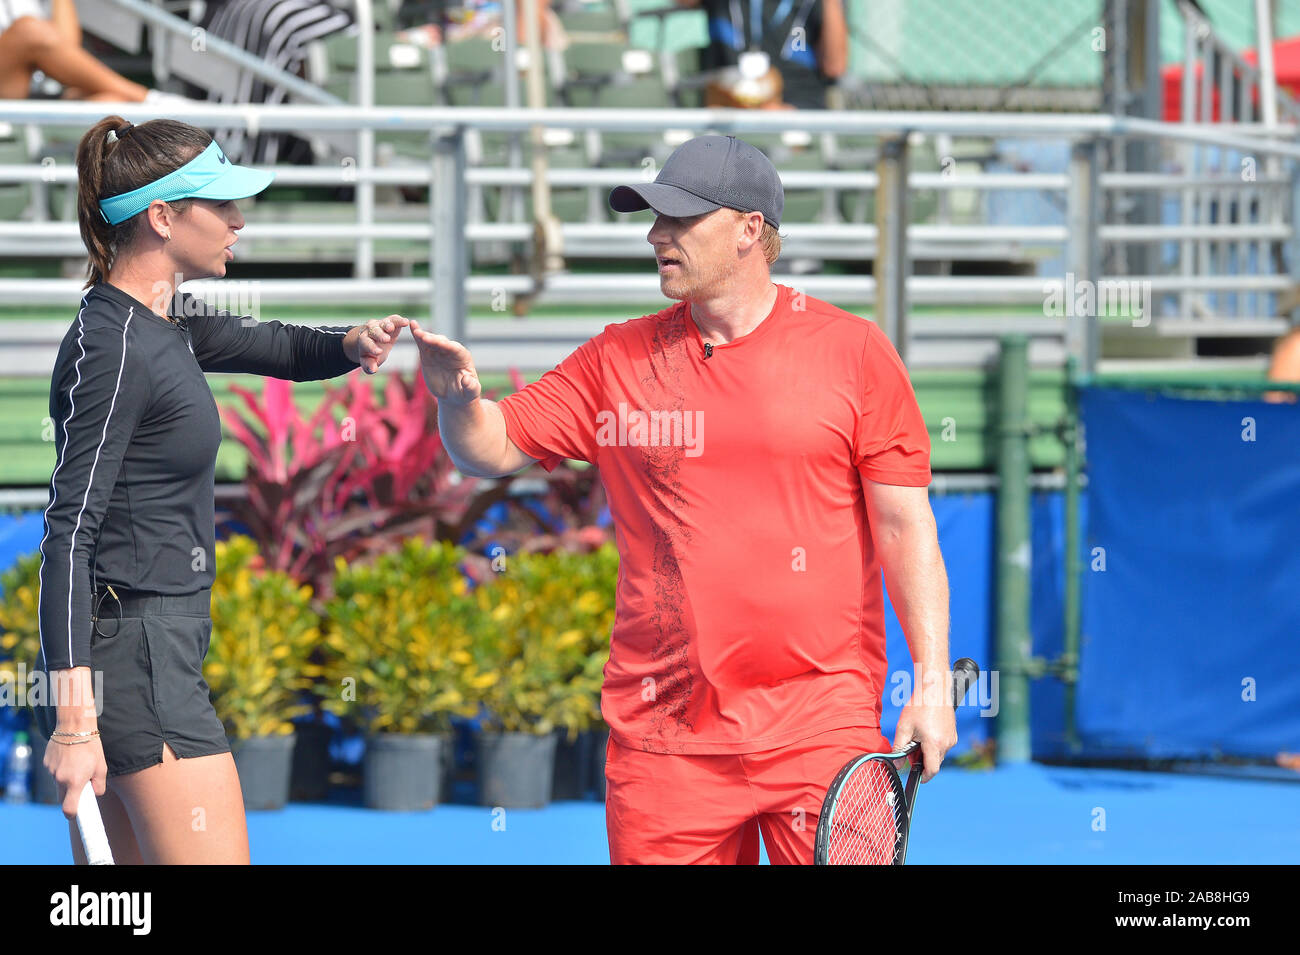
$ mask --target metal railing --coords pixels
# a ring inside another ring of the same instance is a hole
[[[1275,293],[1293,285],[1291,273],[1269,268],[1278,255],[1258,258],[1252,274],[1172,267],[1162,274],[1112,277],[1101,272],[1102,243],[1255,243],[1273,252],[1296,244],[1295,217],[1288,202],[1274,221],[1224,224],[1213,221],[1111,225],[1102,222],[1098,199],[1104,189],[1172,191],[1233,189],[1263,206],[1279,190],[1291,187],[1300,152],[1292,124],[1268,129],[1246,122],[1227,132],[1221,124],[1172,124],[1108,115],[799,112],[790,113],[714,110],[507,109],[460,107],[373,109],[300,105],[225,107],[195,103],[168,113],[202,127],[253,125],[264,130],[332,130],[416,132],[431,136],[430,161],[409,167],[380,168],[363,161],[342,169],[277,167],[284,183],[431,184],[427,220],[385,224],[359,204],[356,224],[285,223],[264,226],[268,240],[296,237],[361,244],[389,237],[428,243],[431,278],[355,278],[258,281],[260,301],[429,303],[436,328],[461,339],[487,331],[466,325],[467,303],[507,294],[560,302],[648,302],[659,298],[657,275],[647,271],[631,274],[469,275],[466,243],[527,240],[528,223],[467,223],[466,194],[469,183],[529,183],[531,169],[467,169],[465,130],[525,131],[532,126],[570,130],[776,132],[784,130],[878,136],[884,144],[875,171],[787,174],[790,186],[829,184],[876,191],[877,223],[872,225],[789,225],[791,255],[802,242],[838,245],[874,260],[874,275],[805,275],[788,280],[811,295],[850,302],[876,301],[875,317],[906,357],[913,337],[906,324],[913,305],[1035,305],[1063,346],[1049,355],[1075,354],[1086,371],[1098,367],[1100,318],[1068,297],[1085,283],[1099,295],[1110,281],[1122,281],[1146,295],[1176,298],[1206,292]],[[909,171],[908,137],[915,134],[1068,140],[1073,144],[1067,173],[929,174]],[[1290,159],[1288,172],[1229,182],[1221,174],[1100,173],[1097,144],[1104,138],[1145,137],[1161,143],[1214,144],[1254,156]],[[1064,194],[1063,225],[910,224],[905,214],[909,191],[966,189],[986,193],[1012,187]],[[929,244],[969,247],[995,239],[1064,250],[1065,270],[1059,277],[918,275],[911,265]],[[141,121],[153,114],[140,104],[0,102],[0,122],[85,127],[110,110]],[[629,257],[645,247],[643,226],[575,223],[566,226],[566,238]],[[81,285],[76,280],[0,278],[0,302],[73,302]],[[45,253],[42,243],[69,251],[75,224],[4,223],[0,241]],[[552,183],[610,184],[642,176],[637,170],[553,170],[548,175]],[[72,181],[72,169],[37,164],[0,167],[0,181]],[[1190,315],[1153,316],[1152,302],[1141,301],[1131,324],[1142,333],[1167,318],[1175,328]],[[561,339],[575,348],[582,338]]]
[[[1277,159],[1269,155],[1258,169],[1254,157],[1236,147],[1188,143],[1175,152],[1184,171],[1195,177],[1213,172],[1223,177],[1215,187],[1179,189],[1182,223],[1190,228],[1181,237],[1178,253],[1179,273],[1185,278],[1210,275],[1241,275],[1253,266],[1257,271],[1271,252],[1268,242],[1276,230],[1291,229],[1288,214],[1294,182],[1280,177]],[[1300,123],[1300,103],[1278,86],[1271,74],[1272,28],[1266,15],[1259,21],[1259,50],[1270,71],[1266,77],[1262,64],[1249,64],[1220,38],[1198,7],[1184,0],[1178,0],[1177,9],[1183,23],[1184,47],[1180,93],[1180,116],[1182,123],[1233,129],[1259,122],[1266,130],[1281,123]],[[1195,290],[1190,283],[1178,294],[1179,312],[1183,321],[1207,323],[1228,317],[1259,318],[1262,310],[1258,290],[1240,289]]]

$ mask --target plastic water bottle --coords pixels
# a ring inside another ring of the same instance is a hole
[[[32,749],[25,732],[17,732],[7,758],[5,774],[5,800],[10,803],[26,803],[29,797],[28,778],[32,754]]]

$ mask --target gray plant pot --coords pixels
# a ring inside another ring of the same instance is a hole
[[[292,734],[255,737],[245,740],[231,740],[231,747],[239,778],[246,810],[275,810],[284,808],[288,801],[290,779],[296,735]]]
[[[323,801],[327,798],[329,789],[330,756],[329,747],[333,732],[329,726],[315,722],[305,722],[297,725],[295,732],[297,740],[294,748],[290,782],[290,799],[295,802]]]
[[[556,743],[556,734],[500,733],[481,732],[478,738],[479,801],[484,806],[511,808],[541,808],[549,804],[553,783]]]
[[[455,734],[450,732],[436,734],[441,741],[439,778],[436,782],[438,795],[437,802],[445,803],[450,801],[453,780],[456,773],[456,755]]]
[[[589,733],[579,733],[572,743],[562,732],[557,735],[551,798],[552,802],[586,799],[591,777],[592,740]]]
[[[381,734],[368,736],[364,761],[364,804],[369,808],[392,811],[419,811],[431,809],[438,801],[441,794],[446,734]]]
[[[58,785],[44,765],[44,757],[48,741],[36,728],[33,720],[33,727],[29,735],[32,748],[31,783],[31,796],[34,803],[52,805],[58,805]]]

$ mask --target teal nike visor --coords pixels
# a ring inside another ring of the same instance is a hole
[[[204,198],[222,201],[246,198],[263,191],[274,179],[274,173],[256,170],[231,163],[214,140],[194,159],[158,180],[135,190],[98,201],[101,214],[110,225],[117,225],[144,210],[155,200],[170,201],[188,198]]]

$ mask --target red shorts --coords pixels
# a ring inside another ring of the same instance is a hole
[[[623,747],[611,737],[607,747],[607,830],[612,864],[758,864],[760,831],[772,864],[811,864],[821,806],[830,783],[846,761],[864,752],[888,752],[892,746],[875,727],[853,727],[827,731],[773,750],[747,754],[703,755],[664,755]]]

